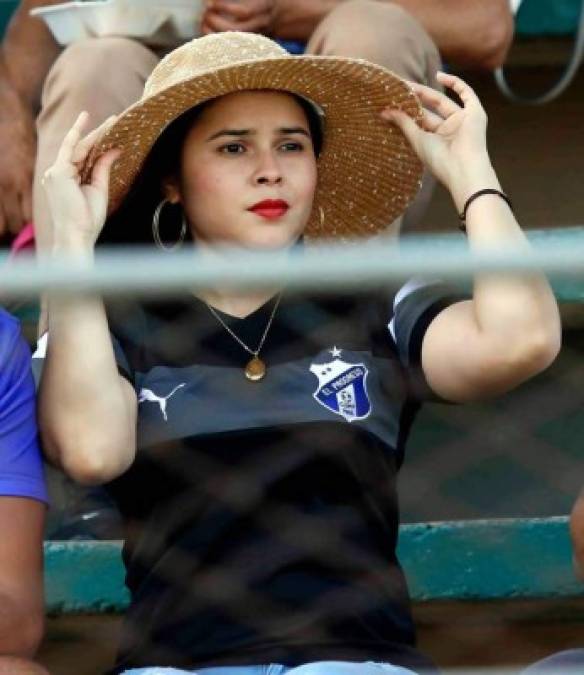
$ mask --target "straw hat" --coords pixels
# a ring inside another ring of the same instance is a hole
[[[388,70],[362,60],[319,56],[292,56],[270,39],[256,34],[230,32],[209,35],[187,43],[167,55],[155,68],[147,81],[141,100],[127,109],[108,131],[92,156],[116,146],[123,151],[113,168],[110,183],[110,213],[118,207],[134,181],[155,141],[169,124],[187,110],[208,100],[242,90],[281,90],[299,95],[315,103],[324,114],[324,145],[318,161],[318,182],[313,211],[304,234],[310,238],[349,238],[372,235],[385,228],[402,214],[419,189],[422,173],[422,165],[399,129],[380,118],[380,112],[389,105],[402,110],[418,120],[421,115],[421,105],[406,83]]]

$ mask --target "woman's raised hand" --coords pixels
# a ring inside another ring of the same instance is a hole
[[[53,238],[54,246],[62,249],[77,248],[92,250],[105,222],[107,214],[109,179],[111,168],[121,152],[116,149],[109,150],[98,158],[92,169],[89,182],[81,183],[81,171],[91,150],[114,122],[115,116],[109,118],[99,127],[83,137],[89,118],[88,112],[82,112],[63,140],[55,162],[44,174],[42,182],[46,192],[53,226]]]
[[[457,202],[462,200],[475,183],[480,184],[486,180],[491,180],[492,169],[488,155],[486,143],[487,116],[477,96],[470,86],[458,77],[444,73],[438,73],[438,81],[447,88],[455,92],[462,104],[457,103],[444,94],[429,87],[415,83],[410,83],[411,88],[421,101],[424,111],[420,126],[409,116],[403,112],[388,108],[382,112],[382,117],[395,123],[402,131],[423,163],[451,192]],[[485,183],[482,187],[491,187]]]

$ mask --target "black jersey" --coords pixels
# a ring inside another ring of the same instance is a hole
[[[137,457],[129,470],[108,486],[125,519],[127,531],[124,553],[131,604],[124,623],[122,645],[116,670],[157,665],[181,668],[278,663],[291,666],[318,660],[381,661],[417,668],[428,664],[417,652],[406,584],[395,553],[398,525],[396,479],[408,430],[421,400],[430,394],[420,371],[422,337],[434,316],[455,299],[444,287],[411,282],[395,294],[315,297],[283,296],[261,353],[268,369],[265,379],[255,384],[245,379],[244,368],[250,357],[197,297],[109,310],[119,369],[135,388],[139,403]],[[245,343],[255,349],[273,310],[273,300],[244,319],[219,315]]]

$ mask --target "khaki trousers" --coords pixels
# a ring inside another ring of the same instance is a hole
[[[145,81],[158,62],[158,56],[140,43],[126,38],[108,37],[77,42],[66,48],[57,59],[46,79],[42,95],[42,108],[37,120],[38,148],[33,197],[34,215],[39,251],[47,251],[51,241],[51,227],[45,195],[40,183],[41,176],[53,162],[63,138],[80,112],[85,109],[91,114],[91,127],[96,127],[110,115],[119,113],[140,98]],[[407,79],[436,86],[435,74],[440,64],[439,54],[431,39],[416,19],[398,6],[376,0],[346,0],[327,15],[315,30],[307,46],[308,53],[362,58],[386,67]],[[421,195],[419,205],[426,199]],[[399,224],[395,224],[393,230],[399,229]]]

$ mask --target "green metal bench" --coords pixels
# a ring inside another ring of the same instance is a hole
[[[576,579],[573,571],[567,517],[543,519],[522,519],[467,521],[405,525],[401,527],[398,554],[406,572],[413,600],[417,602],[443,601],[496,601],[520,599],[552,599],[584,597],[584,585]],[[84,614],[119,613],[128,606],[128,593],[125,587],[120,542],[46,542],[45,550],[46,606],[51,614],[73,613]]]
[[[531,37],[547,35],[564,35],[576,32],[581,2],[580,0],[523,0],[516,18],[516,29],[518,35]]]

